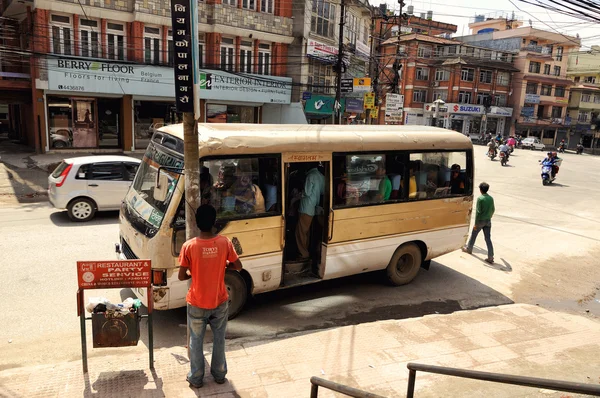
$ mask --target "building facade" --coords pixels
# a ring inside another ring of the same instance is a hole
[[[574,148],[580,141],[585,148],[600,148],[600,46],[592,46],[590,51],[573,53],[569,54],[567,71],[567,75],[574,83],[570,91],[568,110],[569,127],[568,142],[569,148]]]
[[[292,101],[303,101],[306,116],[310,123],[334,123],[336,80],[339,49],[339,27],[341,12],[339,1],[313,0],[311,1],[294,2],[293,16],[294,20],[293,34],[294,40],[289,49],[288,73],[293,79],[294,85]],[[371,9],[366,0],[345,1],[346,7],[343,36],[343,55],[342,78],[353,80],[348,90],[344,89],[342,104],[343,114],[343,122],[346,123],[355,116],[362,105],[362,98],[365,91],[370,91],[371,83],[367,78],[370,57]]]
[[[567,109],[569,94],[574,82],[567,78],[567,70],[568,54],[579,49],[580,45],[579,38],[522,26],[523,22],[480,18],[475,22],[469,25],[472,31],[477,33],[457,39],[464,42],[496,50],[516,52],[514,65],[519,71],[515,73],[511,88],[515,110],[512,117],[510,133],[538,137],[548,146],[554,146],[568,135]]]
[[[174,87],[173,58],[176,50],[171,27],[170,0],[140,0],[89,1],[82,5],[76,0],[44,0],[33,3],[4,0],[3,16],[15,15],[21,33],[30,32],[30,39],[20,47],[31,54],[29,68],[32,110],[23,107],[22,116],[33,121],[33,127],[25,129],[25,142],[39,151],[69,150],[120,151],[144,150],[155,128],[181,121],[174,104]],[[281,112],[281,106],[291,106],[291,79],[287,78],[288,49],[293,40],[292,0],[205,0],[198,3],[199,57],[201,98],[205,99],[205,122],[233,122],[260,123]]]
[[[387,40],[380,47],[382,58],[392,65],[397,52],[399,61],[399,85],[398,92],[404,96],[404,115],[400,124],[413,125],[435,125],[471,135],[492,134],[506,134],[513,111],[512,106],[511,86],[512,76],[517,70],[513,65],[514,53],[486,49],[448,39],[417,34],[407,34]],[[382,104],[378,122],[382,124],[390,122],[385,110],[385,94],[394,88],[389,84],[384,86],[381,94]],[[379,82],[393,82],[394,68],[385,68],[380,75]],[[438,106],[433,102],[439,99]]]

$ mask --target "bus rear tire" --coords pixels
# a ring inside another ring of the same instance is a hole
[[[229,302],[228,319],[232,319],[236,317],[246,304],[248,293],[248,288],[244,279],[239,272],[233,271],[226,271],[225,278],[225,284],[229,297]]]
[[[417,275],[422,263],[422,254],[420,249],[415,243],[408,243],[399,247],[394,254],[386,270],[387,277],[390,283],[396,286],[404,285],[410,283]]]

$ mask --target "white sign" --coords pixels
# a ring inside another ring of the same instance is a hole
[[[491,110],[487,113],[490,115],[499,116],[504,116],[508,117],[512,116],[513,110],[513,108],[501,107],[493,106],[489,109]]]
[[[369,46],[357,40],[355,45],[357,54],[356,55],[368,58],[370,57],[370,50]]]
[[[386,122],[401,122],[402,120],[403,112],[404,96],[399,94],[387,93],[386,96],[385,119]]]
[[[311,39],[309,39],[307,45],[307,56],[312,56],[312,57],[329,59],[333,57],[338,55],[338,49],[336,46],[327,44]]]
[[[114,63],[81,59],[65,59],[47,58],[48,80],[48,90],[88,93],[120,94],[175,97],[174,73],[172,68],[152,66]]]
[[[527,94],[526,93],[524,102],[526,103],[533,104],[539,104],[540,102],[540,95],[534,94]]]
[[[214,70],[200,70],[199,79],[200,84],[199,95],[201,99],[209,99],[235,101],[246,101],[281,104],[290,104],[291,100],[292,84],[292,78],[257,75],[236,75],[225,72]]]
[[[449,103],[445,105],[448,109],[449,114],[450,113],[471,114],[475,114],[479,115],[484,113],[484,107],[481,105],[459,104]]]
[[[47,58],[48,76],[48,90],[92,94],[96,93],[107,94],[172,97],[175,102],[175,89],[174,72],[172,68],[132,64],[126,64],[80,59],[71,59],[67,60]],[[213,70],[200,70],[199,77],[199,97],[205,99],[284,104],[289,104],[291,100],[292,78],[248,74],[242,75],[236,75],[225,72]]]

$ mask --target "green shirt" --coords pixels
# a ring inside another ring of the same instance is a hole
[[[477,200],[476,209],[476,215],[475,222],[486,221],[490,221],[495,211],[494,201],[492,197],[486,193],[481,195]]]
[[[387,175],[380,181],[379,188],[379,194],[380,194],[383,201],[387,201],[390,198],[392,190],[392,184],[390,180],[387,176]]]

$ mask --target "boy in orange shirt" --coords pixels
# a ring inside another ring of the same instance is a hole
[[[210,205],[205,204],[199,207],[196,213],[196,223],[201,232],[199,237],[186,241],[182,247],[179,258],[180,267],[178,276],[180,281],[192,279],[186,298],[187,306],[188,327],[190,332],[190,364],[191,368],[186,379],[191,387],[198,388],[203,387],[204,367],[203,342],[207,324],[210,324],[214,336],[211,366],[211,373],[218,384],[224,384],[227,368],[225,354],[225,334],[228,316],[228,295],[224,281],[226,268],[238,271],[242,269],[242,265],[234,249],[231,241],[226,237],[213,234],[212,230],[216,221],[216,209]]]

